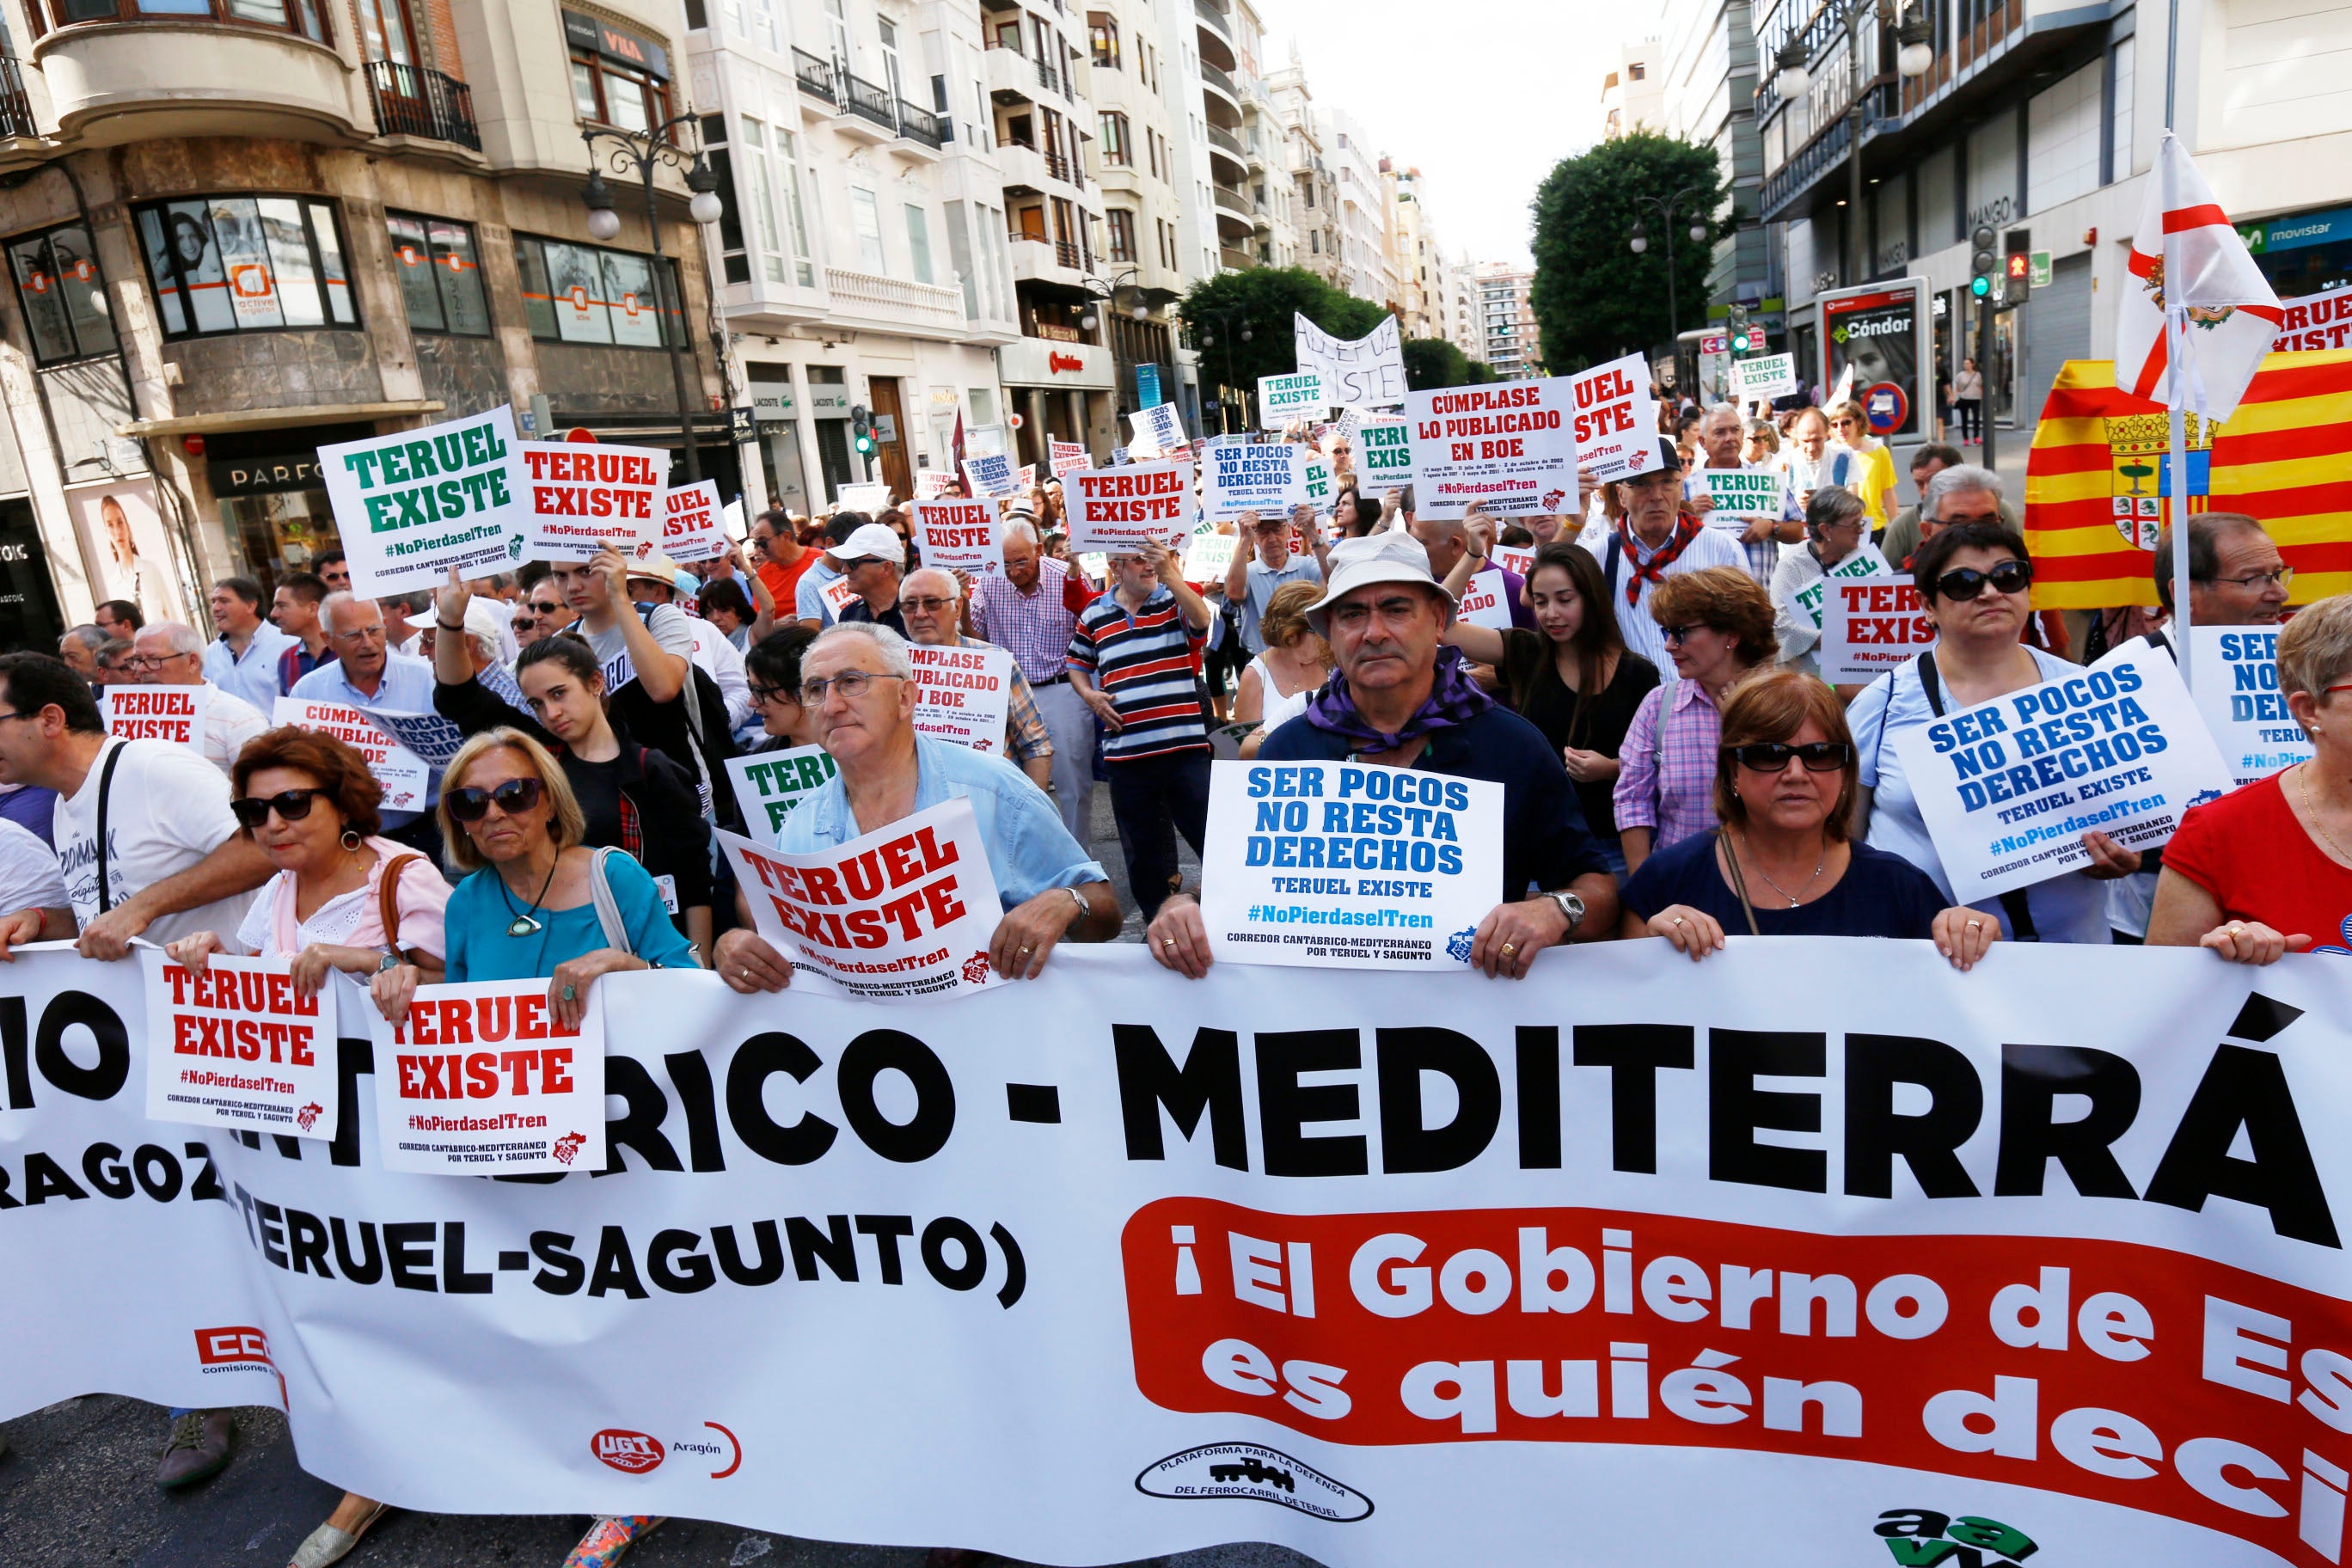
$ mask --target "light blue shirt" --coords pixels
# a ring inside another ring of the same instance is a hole
[[[206,647],[201,663],[205,678],[215,685],[248,702],[266,716],[271,714],[280,691],[278,668],[280,655],[298,641],[266,620],[257,628],[241,658],[235,655],[225,637],[213,640]]]
[[[800,620],[818,620],[821,627],[835,625],[835,617],[831,607],[823,596],[822,589],[828,584],[841,580],[846,574],[832,570],[824,559],[820,558],[810,565],[799,579],[795,588],[795,614]]]
[[[1050,889],[1108,881],[1104,868],[1090,858],[1068,831],[1052,800],[1019,769],[1000,759],[919,735],[916,738],[918,771],[914,809],[923,811],[957,796],[971,800],[1003,909],[1008,910]],[[786,853],[805,854],[842,844],[862,836],[847,800],[845,780],[838,773],[808,797],[786,820],[778,847]]]
[[[341,703],[366,710],[432,715],[436,712],[434,666],[422,658],[389,652],[377,692],[371,697],[352,685],[342,661],[322,666],[299,679],[289,695],[310,700]],[[386,810],[381,815],[387,830],[408,826],[423,813]],[[428,775],[428,808],[439,799],[443,770],[433,765]]]

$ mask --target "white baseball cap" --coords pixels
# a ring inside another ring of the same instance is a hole
[[[881,560],[903,566],[905,559],[903,542],[896,532],[885,524],[869,522],[855,529],[844,542],[828,552],[840,561],[848,562],[865,559]]]
[[[1306,612],[1308,624],[1322,636],[1328,605],[1358,589],[1382,583],[1407,583],[1432,588],[1444,597],[1450,613],[1456,600],[1433,575],[1425,548],[1408,532],[1393,531],[1342,540],[1328,552],[1325,594]]]

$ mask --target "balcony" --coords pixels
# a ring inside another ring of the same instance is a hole
[[[884,89],[843,69],[835,75],[838,92],[836,128],[856,138],[876,142],[897,137],[898,130],[891,95]]]
[[[373,118],[361,109],[342,60],[334,48],[291,32],[213,21],[207,16],[150,16],[130,23],[97,21],[59,27],[33,43],[27,63],[38,69],[47,89],[58,136],[110,143],[216,136],[343,142],[365,140],[376,133]]]
[[[900,142],[915,144],[913,149],[922,149],[934,153],[941,150],[946,138],[941,120],[932,112],[901,100],[897,104]]]
[[[12,58],[0,58],[0,140],[36,139],[39,134],[24,86],[19,61]]]
[[[1060,75],[1055,68],[1041,58],[1034,62],[1036,77],[1040,87],[1048,91],[1061,93],[1065,91]]]
[[[832,66],[826,61],[795,47],[792,51],[795,77],[800,89],[831,105],[836,101]]]
[[[1244,149],[1240,138],[1233,132],[1223,127],[1212,124],[1207,129],[1208,138],[1213,147],[1229,153],[1238,162],[1244,156]]]
[[[1069,241],[1054,241],[1017,234],[1008,237],[1008,251],[1015,281],[1043,281],[1074,289],[1083,288],[1087,273],[1079,247]]]
[[[380,132],[386,136],[406,136],[457,144],[478,153],[482,147],[468,86],[440,72],[385,60],[372,60],[364,63],[371,98]]]
[[[1246,251],[1225,246],[1220,249],[1220,263],[1226,270],[1244,270],[1258,265],[1255,258]]]
[[[957,289],[914,282],[829,265],[824,270],[834,315],[885,321],[901,331],[927,337],[954,340],[965,335],[966,326],[962,295]]]
[[[1849,113],[1842,112],[1762,183],[1759,211],[1765,222],[1781,218],[1807,193],[1843,163],[1852,135],[1853,122]],[[1896,79],[1889,74],[1865,88],[1863,101],[1863,137],[1865,149],[1896,110]]]
[[[1203,59],[1199,63],[1204,86],[1213,93],[1222,95],[1222,104],[1230,108],[1234,123],[1240,122],[1241,95],[1233,77],[1229,72]],[[1220,104],[1220,98],[1211,98],[1209,101],[1213,106]]]
[[[1239,190],[1220,184],[1213,186],[1213,199],[1220,211],[1246,220],[1252,215],[1252,205],[1249,198]]]
[[[1234,47],[1231,19],[1222,5],[1213,4],[1211,0],[1194,0],[1197,23],[1212,31],[1214,36],[1230,49]]]
[[[1028,56],[1015,49],[992,47],[982,52],[990,96],[996,102],[1009,107],[1035,100],[1038,90],[1033,65]]]

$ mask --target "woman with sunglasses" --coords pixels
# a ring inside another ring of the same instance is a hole
[[[1997,936],[1997,928],[1970,910],[1948,907],[1931,879],[1902,858],[1849,840],[1847,824],[1858,784],[1854,747],[1836,693],[1811,677],[1781,670],[1744,683],[1725,706],[1712,789],[1720,827],[1658,851],[1623,886],[1622,937],[1662,937],[1696,962],[1723,948],[1726,934],[1850,936],[1932,940],[1957,969],[1969,969]]]
[[[1872,846],[1899,855],[1929,875],[1948,900],[1953,894],[1894,743],[1902,731],[2052,679],[2079,673],[2080,667],[2020,641],[2029,621],[2032,567],[2021,534],[2001,521],[1979,521],[1945,525],[1914,556],[1913,577],[1939,637],[1936,647],[1877,678],[1853,702],[1848,721],[1861,747],[1859,796],[1853,832]],[[2103,882],[2137,871],[2141,857],[2094,829],[2082,837],[2093,864],[1974,906],[1982,917],[1997,918],[2006,939],[2097,944],[2110,942]]]
[[[1776,649],[1770,601],[1744,567],[1716,566],[1665,578],[1653,592],[1648,609],[1659,625],[1677,678],[1643,695],[1622,742],[1612,805],[1627,871],[1636,871],[1650,855],[1716,826],[1712,784],[1720,734],[1720,707],[1730,689],[1770,663]]]
[[[1832,425],[1838,444],[1855,455],[1857,470],[1836,481],[1853,490],[1862,500],[1874,532],[1885,529],[1892,516],[1897,478],[1890,447],[1871,433],[1862,404],[1849,401],[1832,409]]]

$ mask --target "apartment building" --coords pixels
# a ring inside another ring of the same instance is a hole
[[[578,425],[612,438],[685,449],[673,347],[701,468],[731,491],[740,482],[724,367],[712,342],[704,254],[681,166],[658,166],[651,227],[638,175],[604,168],[605,216],[583,205],[592,163],[583,131],[656,129],[688,110],[675,5],[634,0],[595,5],[460,6],[445,0],[6,0],[0,117],[0,235],[8,247],[11,287],[0,291],[0,645],[38,647],[107,597],[134,598],[149,615],[200,622],[209,581],[236,572],[270,584],[340,539],[315,460],[318,445],[385,434],[508,403],[535,435]],[[686,163],[698,137],[691,119],[670,129]]]
[[[1328,107],[1318,111],[1318,132],[1332,174],[1340,258],[1331,279],[1335,286],[1360,298],[1385,305],[1396,295],[1396,284],[1389,256],[1386,203],[1377,155],[1371,149],[1356,121],[1343,110]]]
[[[1180,114],[1171,100],[1167,54],[1155,0],[1100,0],[1087,12],[1092,100],[1097,119],[1093,167],[1105,204],[1098,289],[1107,289],[1097,320],[1112,346],[1118,394],[1115,412],[1123,415],[1177,395],[1180,383],[1178,342],[1170,310],[1195,273],[1186,268],[1186,219],[1172,148]]]
[[[1424,181],[1418,167],[1396,167],[1391,159],[1381,159],[1388,216],[1388,264],[1397,289],[1390,304],[1401,318],[1401,329],[1407,338],[1443,338],[1445,334],[1443,251],[1428,213]]]
[[[1445,259],[1444,336],[1471,359],[1486,363],[1486,348],[1483,318],[1483,290],[1475,266],[1466,253],[1455,253]]]
[[[1619,46],[1617,64],[1604,78],[1601,98],[1602,139],[1615,140],[1642,132],[1658,132],[1664,125],[1664,84],[1655,68],[1660,41],[1654,38]]]
[[[1748,8],[1753,0],[1666,0],[1659,40],[1644,47],[1655,66],[1643,76],[1658,78],[1657,129],[1666,135],[1714,148],[1729,192],[1714,218],[1734,222],[1733,231],[1715,245],[1707,279],[1707,314],[1721,318],[1733,301],[1761,310],[1768,327],[1778,324],[1778,316],[1765,305],[1771,283],[1767,238],[1758,216],[1762,167],[1755,104],[1759,57]]]
[[[1485,349],[1479,356],[1501,381],[1536,378],[1542,374],[1540,344],[1531,308],[1532,271],[1502,263],[1478,263],[1475,268]]]
[[[1340,214],[1330,168],[1326,160],[1315,100],[1294,47],[1289,63],[1267,76],[1267,97],[1280,134],[1280,170],[1289,184],[1296,248],[1294,263],[1335,284],[1340,265]]]

